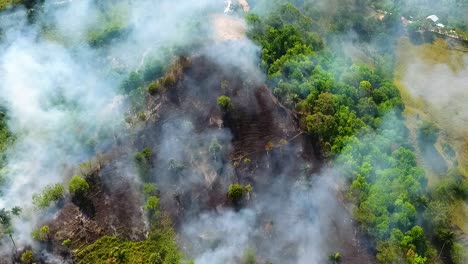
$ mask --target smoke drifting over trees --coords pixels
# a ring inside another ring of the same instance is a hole
[[[0,12],[0,103],[2,115],[1,147],[4,163],[0,171],[0,263],[190,263],[327,263],[463,263],[466,259],[466,202],[468,191],[463,165],[466,137],[467,55],[448,58],[458,63],[456,67],[416,59],[403,68],[394,56],[411,28],[402,23],[402,17],[420,24],[428,14],[433,1],[246,1],[223,2],[215,0],[63,1],[45,0],[12,5]],[[466,34],[466,21],[460,11],[467,7],[462,1],[441,1],[445,4],[439,15],[447,26]],[[407,98],[420,98],[432,107],[415,122]],[[431,34],[422,22],[420,34]],[[456,133],[449,129],[451,123],[458,123]],[[430,161],[436,156],[443,166]],[[466,48],[457,42],[457,50]]]

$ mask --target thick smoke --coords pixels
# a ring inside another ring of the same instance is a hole
[[[8,113],[8,125],[15,138],[14,144],[8,150],[6,173],[8,183],[0,200],[0,207],[10,208],[15,205],[23,207],[24,212],[22,222],[16,225],[15,235],[21,238],[19,243],[29,240],[32,228],[35,228],[37,212],[31,211],[31,196],[43,189],[46,185],[59,182],[65,184],[79,163],[86,161],[98,152],[104,152],[112,145],[117,134],[126,133],[123,123],[126,106],[125,99],[117,90],[125,76],[121,72],[123,64],[124,72],[134,70],[144,59],[144,55],[151,51],[157,57],[165,52],[164,48],[175,46],[191,46],[200,36],[192,34],[182,34],[194,28],[206,33],[203,23],[209,26],[211,9],[224,5],[218,1],[141,1],[133,2],[122,1],[115,5],[106,5],[105,1],[99,4],[94,1],[76,1],[64,2],[46,1],[43,8],[38,8],[32,24],[27,12],[19,7],[0,17],[3,33],[0,60],[0,73],[2,81],[0,88],[0,98]],[[124,34],[108,48],[98,48],[88,44],[90,32],[98,29],[105,22],[125,27]],[[120,68],[114,68],[116,60]],[[103,15],[103,9],[109,12]]]
[[[285,263],[320,263],[327,260],[328,255],[344,250],[345,245],[339,238],[355,236],[351,222],[344,206],[339,204],[335,195],[339,184],[330,172],[322,175],[314,175],[314,180],[310,182],[306,180],[293,183],[288,179],[288,174],[283,176],[271,174],[268,176],[277,179],[272,181],[271,186],[268,190],[256,190],[251,207],[237,212],[226,210],[203,214],[196,218],[187,220],[183,227],[181,236],[185,240],[190,242],[188,249],[189,254],[194,257],[196,263],[238,263],[248,251],[257,252],[257,260],[262,262],[269,261]]]
[[[226,38],[237,42],[224,42],[219,25],[212,25],[211,11],[223,12],[223,1],[155,1],[121,2],[111,9],[110,23],[125,24],[125,34],[103,49],[92,47],[87,43],[88,33],[104,21],[99,11],[110,7],[104,4],[96,5],[94,1],[74,1],[58,4],[51,1],[45,2],[45,9],[38,13],[34,25],[29,25],[25,10],[18,10],[3,18],[2,23],[7,30],[2,45],[0,72],[3,81],[1,85],[1,99],[8,110],[10,128],[17,138],[8,153],[8,164],[6,168],[9,183],[0,202],[1,207],[16,205],[24,207],[24,216],[15,225],[15,237],[19,245],[29,242],[31,231],[40,221],[31,205],[31,195],[38,192],[46,185],[59,182],[66,183],[78,164],[89,159],[97,152],[104,152],[112,145],[117,134],[125,133],[123,122],[126,107],[125,98],[116,91],[125,76],[118,71],[123,69],[130,71],[143,65],[146,55],[161,56],[175,46],[183,47],[200,44],[200,40],[214,41],[200,50],[200,54],[208,58],[218,65],[248,76],[246,82],[254,85],[264,80],[257,67],[259,48],[243,37],[243,20],[234,22],[240,29]],[[340,184],[334,172],[328,171],[310,181],[311,174],[304,173],[302,181],[298,181],[298,167],[315,166],[305,162],[301,164],[296,159],[302,149],[295,145],[284,149],[287,160],[271,158],[267,163],[283,163],[283,169],[278,171],[263,168],[259,171],[260,177],[271,178],[270,186],[256,188],[249,207],[240,211],[225,209],[204,212],[196,216],[199,210],[195,204],[182,222],[180,237],[186,253],[198,263],[236,263],[250,248],[265,260],[281,260],[285,263],[317,263],[325,260],[330,253],[342,250],[336,241],[353,233],[352,225],[345,210],[335,197]],[[205,155],[213,139],[217,139],[226,154],[230,152],[232,136],[227,130],[210,129],[197,137],[192,136],[196,132],[191,115],[182,115],[164,125],[158,143],[158,162],[164,166],[173,162],[183,161],[188,162],[198,161],[200,173],[184,172],[182,178],[174,180],[173,175],[158,174],[158,183],[163,191],[174,185],[178,193],[189,189],[192,184],[207,184],[215,180],[211,177],[226,177],[224,183],[233,182],[231,165],[217,160],[214,165],[207,166],[208,161],[186,156],[183,149],[190,147]],[[190,87],[192,93],[202,92],[204,87]],[[224,194],[228,185],[219,186]],[[337,232],[344,232],[343,236],[336,236]],[[211,104],[216,107],[215,99]]]
[[[87,43],[88,33],[104,22],[100,12],[112,6],[87,0],[57,4],[53,1],[46,1],[44,10],[37,14],[37,22],[28,25],[26,10],[17,10],[1,19],[5,29],[0,56],[0,99],[8,111],[9,127],[17,138],[8,151],[7,174],[9,181],[0,200],[0,208],[15,205],[24,206],[25,216],[16,225],[15,234],[21,238],[20,243],[28,241],[32,230],[37,223],[31,205],[31,196],[48,184],[67,181],[78,164],[89,159],[97,152],[106,152],[118,137],[127,132],[123,121],[127,107],[125,97],[119,94],[118,89],[127,72],[141,68],[148,56],[162,57],[174,52],[173,47],[184,48],[204,44],[197,55],[205,56],[219,66],[247,75],[248,83],[260,83],[265,79],[257,67],[260,49],[242,36],[245,24],[242,20],[218,19],[225,7],[223,1],[207,0],[120,1],[105,18],[118,25],[124,25],[124,34],[112,40],[112,44],[104,48],[97,48]],[[256,187],[247,207],[239,211],[222,208],[201,212],[195,204],[181,221],[180,238],[183,250],[198,263],[238,263],[246,251],[253,250],[259,253],[260,261],[279,260],[283,263],[322,263],[332,253],[361,247],[349,215],[349,208],[337,198],[343,185],[341,176],[333,168],[314,174],[306,169],[316,166],[298,158],[303,150],[299,144],[291,143],[279,157],[260,161],[259,177],[271,179],[267,186]],[[225,154],[231,152],[233,136],[227,129],[206,129],[200,134],[193,116],[188,113],[182,113],[163,124],[157,141],[144,144],[157,146],[157,163],[166,168],[157,168],[158,186],[164,192],[175,186],[173,193],[188,191],[194,185],[211,184],[218,177],[224,177],[223,183],[234,182],[232,165],[227,161],[207,157],[210,144],[215,138]],[[166,169],[179,161],[189,165],[198,164],[197,172],[183,172],[176,177]],[[451,76],[443,66],[438,70],[448,84],[456,76],[459,88],[466,82],[466,70]],[[190,95],[203,97],[213,92],[199,87],[187,87]],[[220,25],[235,25],[239,31],[219,35]],[[187,156],[187,147],[199,152],[200,156]],[[280,164],[281,170],[270,169],[265,163]],[[466,94],[457,89],[452,95],[462,99]],[[353,245],[346,245],[343,238],[353,237]],[[44,33],[44,29],[54,28],[53,35]],[[219,186],[224,194],[228,185]],[[129,178],[137,174],[128,169]],[[217,107],[214,99],[208,108]],[[426,86],[437,88],[429,81]],[[415,66],[411,70],[416,71],[422,69]],[[424,91],[421,96],[431,94]]]

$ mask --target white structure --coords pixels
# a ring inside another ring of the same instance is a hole
[[[435,23],[440,19],[435,15],[431,15],[426,18],[427,19],[428,19],[434,22]]]
[[[445,27],[442,23],[438,23],[437,25],[436,23],[436,26],[441,28],[445,28]]]

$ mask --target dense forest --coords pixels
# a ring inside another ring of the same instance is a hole
[[[0,1],[0,263],[398,263],[467,263],[468,259],[468,168],[468,110],[464,104],[468,66],[468,0],[310,0],[192,1],[149,0],[17,1]],[[433,81],[436,89],[447,92],[424,98],[411,92],[421,84],[400,75],[451,82]],[[410,52],[424,46],[424,58],[450,51],[446,64],[426,62]],[[449,100],[457,116],[439,115],[438,99],[457,96],[462,100]],[[444,66],[443,76],[428,76],[413,69],[420,64],[430,69]],[[409,54],[410,67],[403,66],[401,52]]]

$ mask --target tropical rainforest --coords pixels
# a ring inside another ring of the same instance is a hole
[[[157,0],[4,0],[0,2],[0,263],[149,263],[180,264],[355,263],[462,264],[468,261],[468,0],[232,0]]]

